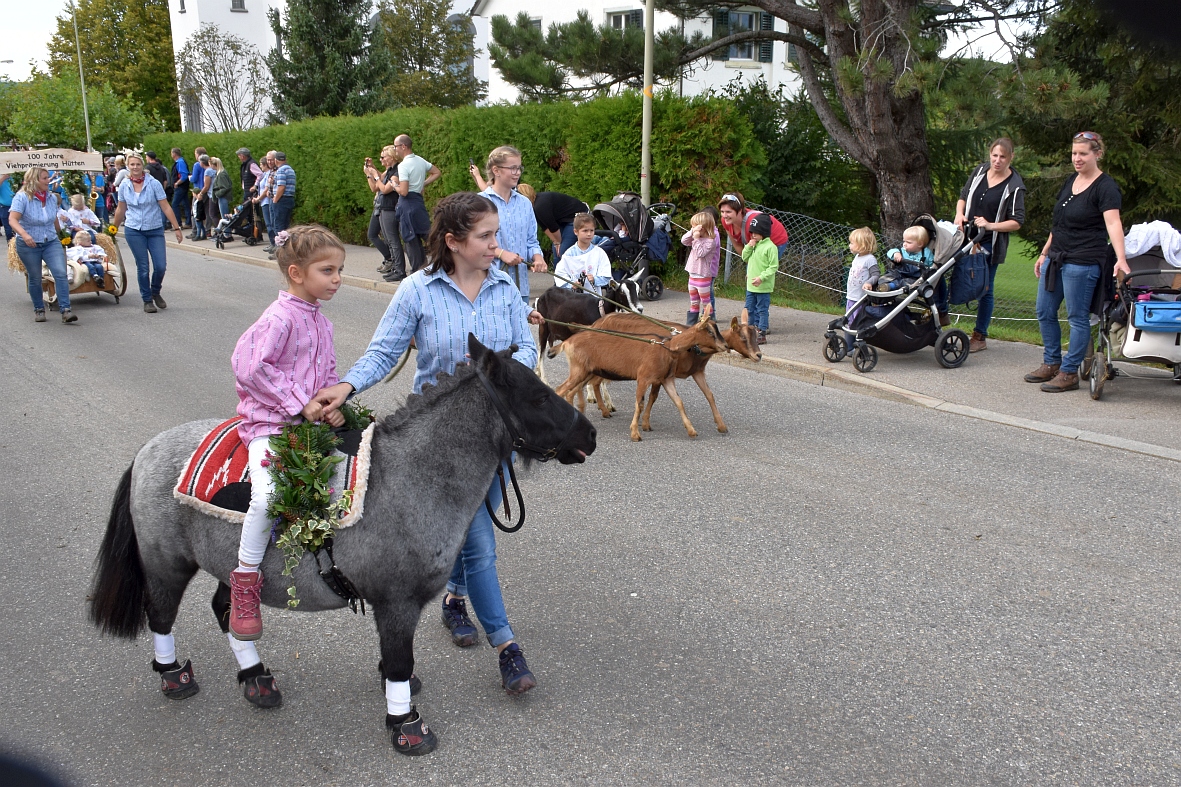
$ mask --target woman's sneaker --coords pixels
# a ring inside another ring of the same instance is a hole
[[[34,322],[46,322],[46,313],[45,309],[34,309]]]
[[[514,695],[524,693],[537,685],[537,681],[529,669],[522,651],[516,643],[510,643],[499,655],[499,667],[502,678],[502,686],[509,694]]]
[[[78,317],[71,312],[73,311],[69,309],[61,310],[61,319],[63,324],[69,324],[77,321]]]
[[[449,629],[453,643],[460,647],[468,647],[476,644],[478,640],[478,632],[467,614],[465,600],[461,598],[452,598],[450,602],[444,601],[442,608],[442,624]]]
[[[236,640],[257,640],[262,634],[261,609],[261,588],[263,584],[263,573],[259,570],[250,572],[235,570],[230,573],[231,607],[229,626],[230,633]]]

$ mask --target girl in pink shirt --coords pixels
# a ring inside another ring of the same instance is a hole
[[[271,521],[266,511],[273,486],[267,455],[271,437],[302,418],[311,421],[324,420],[333,426],[343,425],[343,415],[337,410],[324,414],[322,401],[316,393],[339,382],[336,369],[332,324],[320,311],[320,301],[330,300],[341,285],[345,251],[342,242],[329,230],[319,225],[301,225],[275,235],[275,255],[289,287],[240,338],[231,359],[240,401],[237,410],[242,419],[237,431],[247,447],[252,498],[242,527],[238,568],[231,573],[230,635],[237,640],[255,640],[261,636],[260,598],[263,576],[259,569],[270,537]]]
[[[716,275],[720,249],[720,239],[713,216],[708,212],[703,211],[691,216],[691,229],[682,236],[681,243],[692,248],[685,267],[688,274],[688,289],[690,297],[690,308],[687,314],[686,324],[691,325],[698,323],[702,303],[712,305],[712,290],[713,280]]]

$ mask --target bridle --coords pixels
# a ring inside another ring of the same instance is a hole
[[[517,429],[509,411],[502,398],[480,368],[476,365],[475,372],[501,418],[512,441],[512,450],[526,454],[543,463],[555,458],[572,435],[580,414],[577,410],[573,411],[571,421],[557,445],[551,448],[542,448],[528,442]],[[516,532],[523,526],[526,515],[523,496],[518,483],[510,456],[507,463],[509,476],[518,504],[519,515],[514,525],[508,525],[499,520],[486,495],[484,504],[494,524],[504,532]],[[498,464],[497,473],[500,483],[506,519],[512,520],[512,515],[508,500],[508,492],[504,474],[505,462]]]

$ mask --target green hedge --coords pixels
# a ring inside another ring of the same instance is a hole
[[[638,92],[584,102],[460,108],[452,110],[413,108],[360,117],[324,118],[251,130],[211,134],[161,133],[145,137],[144,148],[155,150],[165,162],[169,148],[180,147],[189,159],[194,148],[200,145],[222,160],[238,188],[237,148],[247,146],[258,156],[269,149],[284,150],[297,173],[296,223],[318,221],[336,230],[347,242],[364,243],[372,201],[361,167],[366,156],[374,157],[401,132],[412,136],[416,152],[443,170],[441,183],[427,189],[428,205],[451,192],[475,189],[467,171],[469,157],[482,166],[492,148],[508,143],[522,150],[526,181],[539,191],[556,190],[574,195],[590,204],[608,200],[621,190],[639,191],[641,102]],[[752,180],[767,158],[748,121],[726,99],[661,95],[654,101],[652,198],[677,203],[685,214],[716,201],[724,190],[738,189],[756,201],[761,194]]]

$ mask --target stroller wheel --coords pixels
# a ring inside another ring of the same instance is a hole
[[[260,241],[253,237],[247,237],[243,240],[247,246],[253,246],[258,245]]]
[[[823,347],[823,354],[825,359],[831,363],[838,363],[846,356],[846,348],[842,337],[838,336],[831,336]]]
[[[219,236],[215,242],[216,248],[220,249],[224,249],[224,242]]]
[[[653,275],[648,276],[643,280],[642,285],[643,294],[647,300],[652,301],[658,300],[662,296],[664,289],[663,283],[659,276]]]
[[[1097,352],[1089,368],[1088,381],[1090,395],[1093,400],[1099,400],[1102,396],[1104,384],[1108,378],[1108,367],[1105,356],[1102,352]]]
[[[965,362],[969,353],[969,336],[961,329],[952,329],[941,332],[937,340],[935,349],[938,362],[945,368],[957,368]]]
[[[867,344],[864,344],[854,350],[853,355],[853,365],[858,372],[867,373],[875,367],[878,361],[878,354],[877,349]]]

